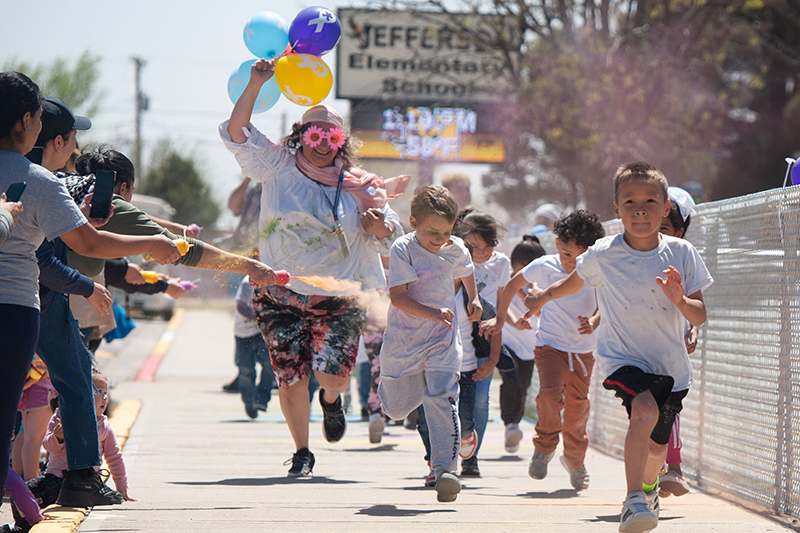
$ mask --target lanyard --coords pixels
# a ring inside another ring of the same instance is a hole
[[[344,172],[343,168],[340,172],[334,200],[333,204],[324,190],[324,187],[322,190],[323,194],[332,211],[333,216],[335,224],[339,228],[338,207],[340,200],[340,196],[343,183],[344,176]],[[319,184],[322,189],[323,185]]]

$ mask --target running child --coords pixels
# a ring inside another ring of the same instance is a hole
[[[680,437],[680,414],[678,414],[670,434],[666,459],[666,471],[659,478],[659,497],[682,496],[689,493],[690,489],[682,473],[681,464],[681,455],[682,443]],[[691,195],[682,188],[672,186],[667,189],[671,204],[669,214],[663,218],[659,230],[662,234],[684,239],[690,223],[695,203]],[[697,345],[698,333],[698,327],[687,323],[685,338],[688,354],[693,353]]]
[[[535,336],[535,361],[539,376],[539,391],[536,401],[538,418],[533,439],[534,453],[529,465],[529,475],[534,479],[544,479],[562,433],[564,451],[560,461],[569,474],[571,484],[576,491],[588,488],[589,478],[584,462],[588,441],[586,430],[590,407],[588,393],[594,361],[592,352],[596,349],[597,335],[593,333],[598,323],[596,291],[592,288],[584,287],[576,294],[548,303],[542,308]],[[486,322],[483,329],[490,334],[501,328],[506,318],[508,307],[522,288],[531,283],[549,286],[568,277],[575,270],[576,259],[606,233],[596,214],[578,210],[556,221],[553,229],[557,254],[547,255],[535,260],[516,273],[506,286],[500,298],[496,322]]]
[[[658,234],[661,221],[669,212],[668,183],[663,174],[650,164],[636,162],[619,167],[615,177],[615,206],[624,228],[624,233],[601,239],[579,257],[574,271],[567,277],[543,290],[533,287],[526,301],[531,313],[537,313],[550,301],[578,293],[585,285],[596,289],[602,320],[599,327],[597,352],[598,360],[606,376],[604,387],[615,392],[626,408],[630,420],[624,448],[624,456],[627,496],[622,509],[619,531],[625,533],[650,531],[658,525],[658,474],[665,460],[670,431],[692,381],[692,370],[684,340],[684,321],[698,326],[706,320],[706,310],[701,292],[712,284],[713,280],[696,249],[688,241]]]
[[[379,394],[385,413],[394,420],[403,419],[420,405],[424,406],[431,439],[431,462],[436,478],[437,499],[441,502],[454,502],[461,489],[461,484],[455,474],[460,443],[460,433],[457,402],[459,397],[458,382],[462,357],[462,349],[455,312],[456,306],[462,304],[456,300],[456,286],[463,282],[469,298],[467,314],[469,320],[478,320],[482,310],[478,297],[472,261],[461,239],[451,236],[458,208],[453,196],[443,186],[428,185],[416,189],[410,204],[410,225],[415,231],[398,238],[391,247],[388,284],[391,303],[381,353],[381,380]]]

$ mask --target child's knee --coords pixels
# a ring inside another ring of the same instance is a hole
[[[652,430],[655,426],[659,417],[659,408],[653,396],[648,391],[635,397],[631,403],[631,411],[630,422],[631,426],[647,426]]]

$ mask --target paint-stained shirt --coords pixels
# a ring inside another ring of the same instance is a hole
[[[445,324],[409,314],[390,305],[381,353],[381,375],[394,379],[426,371],[451,371],[457,373],[461,371],[462,347],[457,316],[453,318],[452,329]],[[415,231],[397,239],[391,249],[389,265],[389,288],[406,284],[406,294],[421,304],[436,308],[449,308],[456,314],[458,306],[464,306],[455,293],[455,280],[475,273],[469,253],[460,238],[454,237],[436,253],[428,251],[416,240]]]
[[[233,142],[227,133],[228,121],[219,127],[220,135],[227,149],[232,152],[242,169],[243,175],[262,184],[260,217],[258,229],[260,260],[274,268],[287,270],[295,276],[329,276],[337,279],[358,281],[366,289],[381,289],[385,287],[385,278],[379,257],[380,253],[387,254],[393,240],[403,234],[398,215],[387,205],[383,209],[386,218],[395,228],[394,234],[384,239],[379,239],[362,229],[360,218],[365,209],[354,194],[342,190],[336,212],[349,244],[350,255],[344,253],[335,229],[333,210],[337,188],[325,186],[308,178],[297,169],[294,154],[287,147],[273,143],[252,125],[243,129],[247,140],[240,144]],[[305,295],[336,296],[337,291],[310,285],[299,280],[292,280],[290,290]]]
[[[596,288],[601,317],[596,355],[606,376],[624,366],[634,366],[648,373],[673,376],[674,382],[673,391],[689,389],[692,379],[692,370],[684,339],[685,319],[675,304],[670,301],[656,281],[656,277],[665,278],[664,271],[671,265],[680,272],[685,295],[690,295],[709,287],[713,280],[697,250],[686,240],[662,235],[658,247],[647,251],[635,250],[625,243],[622,233],[600,239],[577,259],[576,272],[584,281],[587,287]]]

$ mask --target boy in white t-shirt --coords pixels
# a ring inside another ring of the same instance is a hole
[[[535,479],[544,479],[547,474],[548,464],[554,456],[559,440],[559,433],[563,435],[564,451],[560,461],[570,475],[571,485],[577,490],[588,489],[589,477],[584,464],[584,459],[588,444],[586,429],[590,408],[588,394],[597,336],[593,333],[599,320],[595,290],[585,286],[578,293],[547,304],[542,308],[537,327],[534,354],[539,376],[539,391],[536,400],[538,418],[533,441],[535,450],[529,466],[529,475]],[[538,258],[519,271],[507,284],[500,298],[496,325],[489,320],[483,327],[491,333],[506,320],[508,306],[521,288],[532,283],[538,286],[549,286],[568,277],[574,270],[577,258],[606,233],[597,215],[583,210],[578,210],[556,221],[553,229],[557,253]]]
[[[663,174],[650,164],[636,162],[619,167],[615,179],[615,205],[625,233],[601,239],[579,257],[573,274],[543,290],[534,287],[526,301],[531,313],[539,312],[547,302],[576,293],[586,285],[596,289],[602,320],[599,327],[597,353],[599,363],[607,377],[603,387],[615,391],[628,411],[630,420],[624,450],[627,496],[622,509],[619,531],[623,533],[648,531],[658,526],[658,474],[664,462],[671,428],[692,381],[692,370],[684,340],[685,319],[698,326],[707,320],[702,291],[712,284],[713,280],[696,249],[687,241],[658,234],[661,220],[669,212],[668,183]]]
[[[424,406],[431,442],[431,466],[435,473],[437,498],[440,502],[454,502],[461,489],[461,484],[455,474],[460,443],[460,431],[457,405],[459,397],[458,381],[461,368],[462,348],[454,311],[462,303],[456,301],[456,285],[463,283],[469,298],[467,313],[469,320],[478,320],[482,310],[478,297],[471,258],[462,241],[450,235],[457,215],[457,203],[445,187],[431,185],[417,188],[410,204],[410,225],[416,230],[397,239],[391,247],[388,282],[391,304],[381,352],[381,381],[378,391],[385,413],[392,419],[403,419],[420,405]]]

